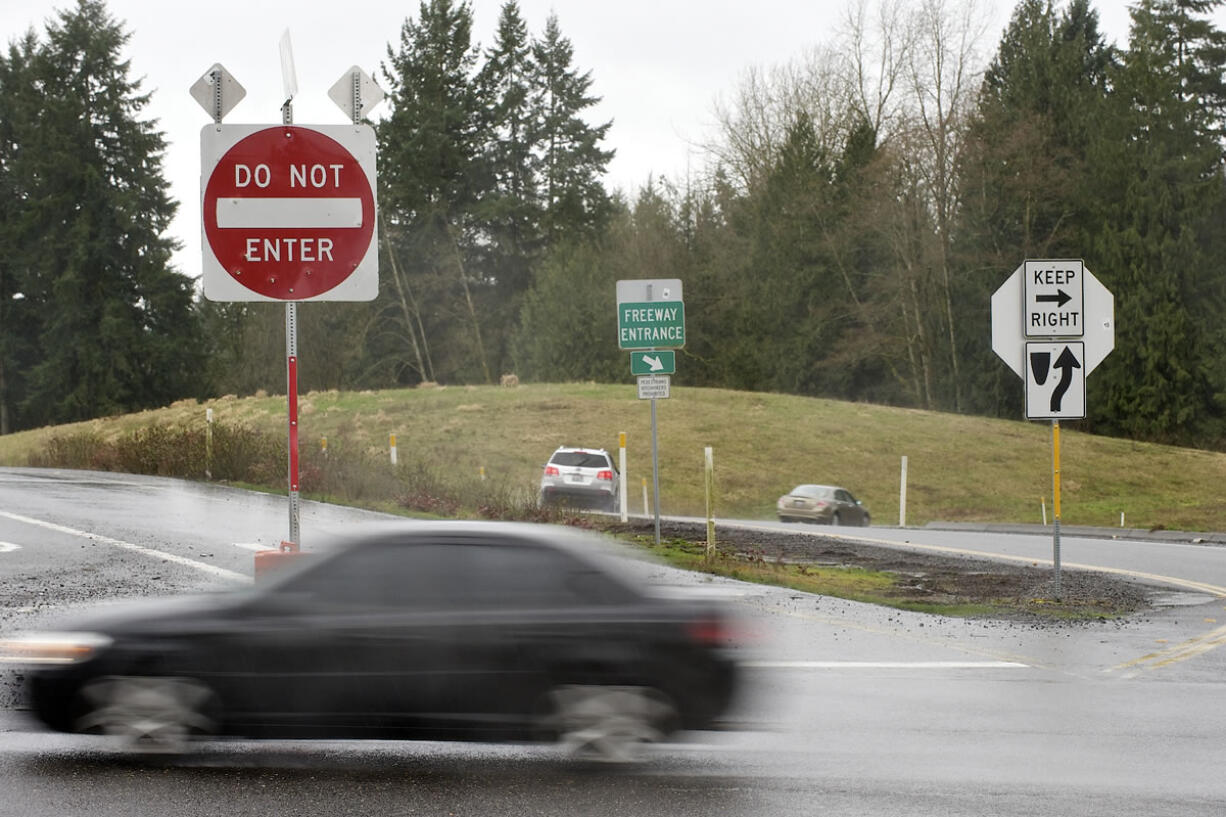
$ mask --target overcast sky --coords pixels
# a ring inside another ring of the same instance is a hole
[[[593,72],[594,92],[602,98],[593,121],[613,121],[606,146],[617,149],[605,183],[632,192],[652,174],[681,178],[703,163],[699,145],[711,128],[715,98],[732,93],[746,68],[784,63],[828,37],[845,3],[839,0],[520,0],[519,6],[532,34],[540,33],[551,10],[557,13],[562,33],[573,42],[576,67]],[[172,231],[185,245],[175,259],[182,272],[195,276],[200,273],[199,132],[212,119],[190,96],[187,89],[218,61],[246,88],[247,96],[226,118],[226,123],[279,123],[282,86],[278,44],[284,30],[290,30],[299,90],[293,106],[296,124],[340,124],[349,120],[326,96],[327,90],[355,63],[374,76],[390,42],[397,42],[406,14],[417,14],[419,0],[209,0],[187,3],[164,0],[109,0],[108,7],[131,34],[127,52],[133,74],[153,96],[146,115],[158,120],[169,141],[165,168],[180,209]],[[74,4],[64,0],[0,0],[0,34],[7,44],[32,26],[41,34],[55,9]],[[476,40],[484,47],[490,45],[502,0],[472,0]],[[1095,0],[1108,36],[1122,42],[1127,32],[1127,4],[1122,0]],[[1013,3],[996,0],[989,17],[999,29],[1006,22]],[[996,31],[984,46],[989,52],[996,46]],[[1218,12],[1219,26],[1226,26],[1226,12]]]

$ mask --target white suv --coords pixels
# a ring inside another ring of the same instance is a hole
[[[565,447],[559,447],[544,467],[540,485],[539,501],[541,505],[556,504],[565,504],[577,507],[589,507],[612,512],[618,510],[619,484],[619,475],[611,457],[606,450]]]

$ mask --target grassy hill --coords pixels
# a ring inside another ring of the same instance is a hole
[[[666,514],[703,514],[703,447],[714,447],[718,515],[773,518],[775,499],[800,481],[843,484],[866,503],[878,524],[898,523],[900,458],[908,456],[907,523],[918,526],[932,520],[1041,523],[1043,501],[1051,515],[1051,432],[1048,424],[998,420],[783,395],[680,387],[657,403],[661,472],[661,508]],[[318,447],[325,436],[330,451],[363,449],[381,457],[394,433],[401,464],[424,463],[455,480],[477,480],[482,468],[490,488],[533,491],[542,466],[554,448],[562,444],[606,447],[616,456],[619,432],[627,432],[630,509],[642,510],[642,479],[651,480],[650,404],[636,399],[633,384],[532,384],[513,387],[441,387],[374,392],[315,392],[300,397],[301,447]],[[1063,523],[1118,526],[1123,512],[1128,527],[1204,530],[1226,530],[1226,455],[1081,434],[1062,428]],[[103,440],[153,425],[204,428],[209,407],[216,422],[285,435],[286,398],[260,397],[181,402],[164,409],[0,437],[0,465],[25,465],[56,435],[90,433]]]

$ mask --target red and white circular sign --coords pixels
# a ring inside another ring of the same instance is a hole
[[[218,300],[241,300],[245,298],[224,277],[261,297],[286,301],[322,299],[351,277],[372,251],[376,217],[373,183],[359,159],[346,147],[320,129],[287,125],[259,128],[238,139],[221,153],[203,188],[202,205],[206,263],[205,295]],[[346,299],[365,300],[374,295],[360,295]],[[215,260],[210,281],[210,251]]]

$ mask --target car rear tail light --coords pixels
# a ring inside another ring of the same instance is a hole
[[[723,646],[733,640],[734,634],[722,618],[715,616],[709,616],[687,622],[685,629],[688,636],[695,642],[704,646]]]
[[[544,473],[545,476],[559,476],[560,473],[558,468],[548,464],[545,468]]]
[[[599,480],[612,481],[613,477],[613,472],[610,470],[603,470],[598,472],[596,478]]]

